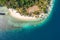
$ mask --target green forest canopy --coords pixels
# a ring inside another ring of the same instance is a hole
[[[13,7],[13,8],[25,6],[25,7],[29,7],[37,3],[44,4],[45,1],[49,1],[48,2],[51,0],[0,0],[0,5],[5,6],[7,6],[9,9],[9,7]]]
[[[9,8],[15,8],[13,9],[20,8],[28,8],[34,5],[36,5],[40,7],[40,9],[41,9],[45,10],[43,11],[46,12],[46,8],[49,3],[50,5],[50,1],[52,0],[0,0],[0,6],[7,6]],[[42,7],[41,8],[41,6],[42,6]],[[24,10],[23,9],[23,11],[24,11]]]

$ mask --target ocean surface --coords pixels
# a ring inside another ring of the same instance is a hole
[[[12,30],[8,31],[0,30],[0,40],[60,40],[60,1],[59,0],[55,0],[54,6],[52,11],[51,14],[52,14],[50,19],[47,23],[46,21],[46,24],[41,26],[41,28],[38,24],[38,28],[32,29],[24,29],[20,30],[22,29],[13,31]],[[1,23],[3,22],[1,21],[0,21]],[[4,24],[3,26],[5,26]],[[1,24],[0,23],[0,25],[1,25]]]

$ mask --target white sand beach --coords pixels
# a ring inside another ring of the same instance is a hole
[[[20,13],[17,13],[17,10],[15,10],[11,8],[9,10],[11,16],[17,19],[26,20],[35,20],[37,18],[33,17],[24,16],[22,15],[21,17]]]
[[[8,9],[10,13],[9,12],[10,16],[13,16],[11,17],[15,18],[19,20],[23,20],[28,21],[31,20],[29,21],[33,20],[35,20],[39,19],[34,16],[32,18],[31,16],[27,16],[21,15],[21,14],[17,12],[17,10],[10,8]],[[42,18],[46,18],[48,15],[49,14],[42,13],[39,15],[39,18],[44,17]]]

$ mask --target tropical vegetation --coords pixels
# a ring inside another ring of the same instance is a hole
[[[32,14],[36,14],[34,15],[39,14],[42,12],[47,13],[47,8],[49,7],[47,7],[50,3],[51,0],[0,0],[0,6],[7,6],[7,8],[13,8],[17,10],[18,10],[19,13],[23,15],[29,15],[29,13],[27,13],[26,8],[27,10],[30,6],[31,7],[35,5],[38,6],[40,10],[38,11],[36,11]]]

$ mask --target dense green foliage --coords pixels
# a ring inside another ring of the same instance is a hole
[[[47,6],[50,2],[52,0],[0,0],[0,5],[3,6],[7,6],[8,8],[12,8],[17,9],[20,13],[20,10],[22,10],[22,12],[26,12],[27,11],[25,9],[30,7],[34,5],[40,6],[39,7],[41,12],[43,9],[44,12],[48,12],[46,10]],[[23,9],[21,9],[21,8],[22,8]],[[36,13],[37,13],[37,12],[36,11]],[[24,14],[25,13],[23,13],[23,14]],[[28,13],[26,13],[26,14],[27,14]]]

